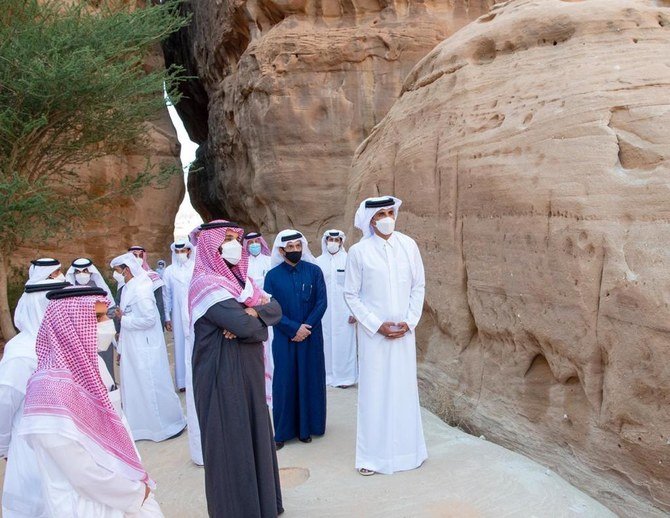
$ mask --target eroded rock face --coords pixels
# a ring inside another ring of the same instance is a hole
[[[443,417],[548,464],[613,509],[627,516],[654,516],[670,510],[670,211],[670,62],[666,56],[670,37],[669,3],[638,0],[538,1],[504,2],[438,46],[408,76],[400,98],[356,153],[349,189],[347,222],[362,197],[391,192],[404,200],[398,227],[418,240],[427,268],[426,314],[419,332],[423,400]]]
[[[403,80],[414,65],[440,41],[471,20],[488,11],[494,0],[380,2],[332,0],[326,2],[251,0],[191,3],[194,14],[191,49],[198,66],[198,75],[209,97],[209,133],[199,152],[203,168],[188,181],[192,201],[204,218],[229,217],[242,223],[272,231],[289,226],[316,233],[332,226],[341,226],[348,174],[355,149],[386,113],[399,94]]]
[[[79,257],[90,257],[104,274],[109,275],[109,261],[115,256],[125,252],[128,247],[138,243],[147,249],[151,266],[155,267],[156,260],[161,257],[170,262],[169,244],[173,241],[174,219],[185,192],[183,177],[177,174],[164,189],[147,188],[135,199],[127,199],[114,209],[102,209],[98,219],[86,223],[75,229],[70,237],[61,239],[57,242],[33,243],[17,250],[11,257],[11,263],[21,280],[27,273],[27,262],[37,257],[49,256],[58,258],[66,270],[72,260]],[[81,169],[82,176],[90,178],[92,191],[96,189],[96,185],[136,174],[145,168],[147,155],[155,162],[179,163],[179,147],[175,132],[166,109],[157,120],[147,123],[149,153],[143,148],[140,155],[131,153],[121,156],[110,156],[92,162]]]

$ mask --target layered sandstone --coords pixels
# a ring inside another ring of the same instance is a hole
[[[408,76],[399,99],[357,152],[348,191],[347,218],[350,222],[357,202],[367,195],[392,192],[404,200],[398,226],[418,240],[427,268],[426,310],[419,336],[421,384],[425,401],[443,417],[545,463],[624,516],[657,516],[670,510],[670,179],[670,10],[668,2],[637,0],[541,1],[519,0],[503,3],[438,46]]]
[[[199,169],[190,176],[189,191],[195,206],[205,218],[225,216],[250,225],[272,231],[290,226],[313,232],[344,224],[343,209],[348,174],[354,150],[384,116],[400,92],[403,80],[414,65],[440,41],[471,20],[488,11],[494,0],[478,0],[389,2],[334,0],[322,1],[305,0],[225,0],[221,2],[192,2],[193,25],[172,42],[172,59],[190,68],[195,61],[200,84],[191,82],[194,102],[179,107],[193,138],[201,144]],[[200,112],[207,101],[208,123],[206,132],[194,118]],[[199,94],[201,84],[207,95]]]

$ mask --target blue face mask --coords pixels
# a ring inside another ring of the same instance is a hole
[[[249,245],[249,252],[254,256],[258,256],[261,252],[261,244],[259,243],[253,243]]]

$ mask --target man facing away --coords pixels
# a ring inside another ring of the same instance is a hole
[[[357,375],[357,358],[355,328],[355,321],[345,302],[343,293],[344,289],[345,269],[348,254],[344,248],[345,234],[341,230],[332,229],[325,232],[322,237],[322,255],[317,258],[317,264],[322,270],[327,288],[328,306],[322,322],[323,327],[326,374],[326,385],[345,388],[356,383]]]
[[[356,460],[356,467],[361,475],[367,476],[376,473],[392,474],[397,471],[410,470],[420,466],[427,457],[420,412],[416,368],[416,351],[414,330],[421,316],[425,289],[424,268],[418,247],[413,239],[393,229],[401,202],[398,198],[388,197],[364,199],[356,213],[355,226],[363,232],[362,240],[350,248],[346,270],[344,295],[349,308],[358,322],[359,378]]]
[[[32,284],[27,284],[22,298],[21,310],[15,313],[15,324],[20,333],[9,341],[5,346],[0,364],[0,454],[7,462],[5,472],[2,499],[2,516],[6,518],[42,518],[47,516],[41,486],[41,476],[34,453],[24,438],[18,436],[23,414],[24,401],[28,380],[37,367],[37,358],[35,347],[37,336],[48,302],[46,292],[69,285],[47,277],[51,272],[44,270],[41,280],[36,280],[34,274]]]

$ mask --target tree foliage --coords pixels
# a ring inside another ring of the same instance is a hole
[[[174,3],[132,8],[124,3],[93,8],[85,2],[68,3],[63,1],[5,0],[0,16],[0,235],[6,246],[15,247],[27,239],[53,237],[70,224],[90,214],[93,209],[139,192],[145,186],[164,182],[169,172],[148,161],[145,170],[132,177],[118,178],[109,183],[104,179],[81,178],[79,167],[105,155],[134,153],[142,156],[147,123],[164,107],[163,84],[174,101],[178,100],[177,83],[185,78],[180,68],[148,70],[143,61],[155,45],[188,22],[176,14]]]
[[[127,0],[109,0],[95,6],[82,0],[3,0],[0,12],[0,236],[4,250],[12,250],[28,241],[61,237],[83,219],[100,212],[100,208],[138,194],[144,187],[165,185],[172,174],[181,172],[177,166],[168,167],[147,160],[146,167],[129,178],[120,174],[111,180],[81,175],[82,166],[105,155],[145,155],[147,123],[164,109],[164,87],[174,102],[180,100],[176,85],[186,78],[179,67],[147,66],[148,58],[162,40],[188,23],[178,12],[176,1],[146,6],[133,4]],[[0,251],[0,327],[6,339],[13,334],[7,300],[7,256]]]

